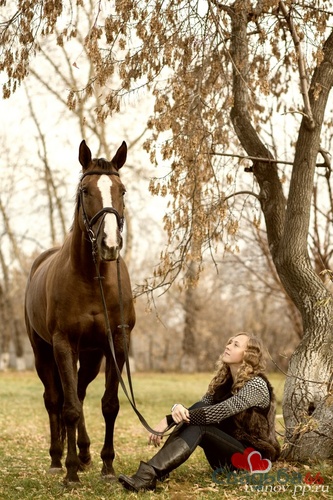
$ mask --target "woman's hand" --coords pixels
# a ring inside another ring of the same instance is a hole
[[[175,423],[177,423],[177,424],[181,422],[190,423],[189,412],[190,411],[181,404],[177,404],[174,408],[171,415]]]
[[[156,447],[160,446],[163,436],[160,435],[156,435],[151,433],[148,440],[148,444],[152,444]],[[154,429],[155,431],[164,433],[168,427],[167,420],[165,416]]]

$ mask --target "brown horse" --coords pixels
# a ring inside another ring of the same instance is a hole
[[[91,463],[90,442],[85,426],[83,411],[83,403],[88,385],[99,373],[103,355],[106,359],[105,375],[106,379],[105,391],[102,400],[102,411],[105,421],[105,439],[101,454],[103,463],[102,475],[111,479],[115,477],[113,466],[114,453],[113,438],[115,420],[119,410],[117,371],[112,353],[106,327],[107,322],[112,333],[115,357],[120,371],[123,367],[131,331],[135,323],[135,315],[130,281],[125,263],[119,256],[122,245],[121,234],[123,219],[125,189],[119,177],[119,170],[126,161],[127,147],[124,141],[112,160],[92,159],[91,151],[83,140],[78,151],[83,173],[78,188],[73,226],[61,247],[48,250],[39,256],[33,264],[27,285],[25,305],[26,326],[34,353],[37,372],[44,385],[44,403],[49,416],[51,442],[50,449],[51,463],[50,472],[60,471],[65,438],[67,434],[66,483],[79,482],[78,471]],[[107,308],[103,308],[100,290],[101,281]],[[121,315],[120,298],[123,306]],[[117,268],[120,274],[118,284]]]

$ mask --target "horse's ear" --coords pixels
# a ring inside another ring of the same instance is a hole
[[[91,152],[89,148],[86,144],[85,140],[83,140],[80,145],[79,150],[79,160],[84,170],[87,168],[91,161],[91,156],[92,158]]]
[[[115,155],[111,161],[115,166],[117,169],[118,170],[123,166],[126,160],[127,156],[127,146],[125,141],[123,141],[121,145],[117,151]]]

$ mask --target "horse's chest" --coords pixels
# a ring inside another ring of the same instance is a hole
[[[66,290],[66,294],[58,292],[54,297],[54,300],[50,302],[52,314],[50,318],[49,329],[51,333],[59,332],[68,338],[73,348],[86,349],[99,347],[104,348],[107,341],[107,327],[105,314],[107,314],[110,327],[113,334],[118,332],[117,326],[121,323],[120,316],[120,309],[117,285],[114,280],[106,279],[103,287],[106,309],[104,312],[103,302],[98,285],[94,282],[87,283],[79,278],[69,283],[64,276],[62,291]],[[129,302],[127,295],[123,292],[123,303],[127,311]]]
[[[68,337],[72,345],[78,344],[82,349],[93,347],[103,347],[107,339],[107,331],[104,313],[81,313],[76,316],[76,318],[72,317],[72,320],[66,321],[60,328]]]

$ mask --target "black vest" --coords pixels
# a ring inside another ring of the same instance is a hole
[[[218,426],[222,430],[232,436],[239,441],[246,447],[252,447],[261,453],[262,457],[275,461],[278,457],[280,453],[280,446],[276,438],[275,424],[276,406],[276,402],[272,386],[264,374],[257,375],[264,379],[268,387],[270,395],[270,405],[264,409],[257,407],[252,407],[238,414],[223,420]],[[233,381],[231,377],[215,389],[213,396],[214,404],[220,403],[233,396],[231,390]]]

